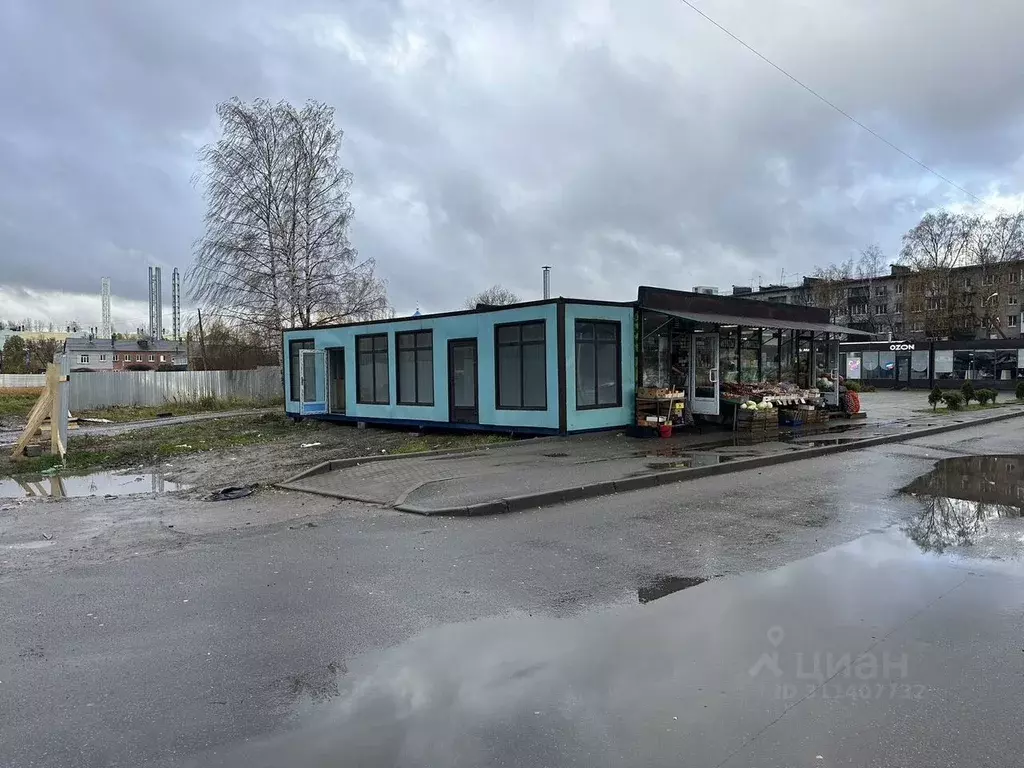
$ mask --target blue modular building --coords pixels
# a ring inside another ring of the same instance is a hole
[[[604,302],[561,297],[506,306],[480,306],[470,310],[284,331],[285,408],[289,416],[339,421],[539,434],[563,434],[621,427],[635,423],[637,387],[671,387],[689,392],[693,412],[717,417],[719,370],[739,372],[740,341],[756,327],[758,343],[775,344],[777,357],[787,343],[795,354],[817,333],[819,342],[847,330],[828,324],[828,311],[661,289],[640,287],[637,302]]]

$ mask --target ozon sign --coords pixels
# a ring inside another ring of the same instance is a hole
[[[915,345],[911,343],[899,343],[897,344],[892,344],[888,347],[890,351],[915,351]]]

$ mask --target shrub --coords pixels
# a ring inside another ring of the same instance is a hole
[[[862,391],[860,382],[854,381],[849,381],[849,380],[845,382],[845,387],[848,392],[858,392]]]
[[[947,407],[947,409],[952,411],[961,409],[964,404],[964,399],[961,393],[955,392],[948,392],[943,394],[943,400]]]
[[[973,384],[970,380],[965,380],[960,390],[963,400],[963,404],[969,405],[972,399],[976,399],[976,393]]]
[[[995,402],[998,394],[994,389],[984,388],[977,391],[975,396],[979,404],[984,405]]]
[[[1020,400],[1024,399],[1024,380],[1016,385],[1015,394],[1016,399]]]
[[[936,386],[930,393],[928,397],[928,403],[936,410],[938,404],[943,401],[943,394],[944,394],[940,388]]]

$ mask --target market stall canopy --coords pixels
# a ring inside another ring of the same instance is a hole
[[[804,307],[786,304],[678,291],[642,286],[638,289],[638,304],[642,308],[701,323],[806,331],[818,333],[844,334],[850,336],[871,336],[868,332],[831,323],[829,310],[812,307]]]

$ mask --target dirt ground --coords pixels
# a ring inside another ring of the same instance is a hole
[[[68,567],[129,558],[182,547],[211,536],[241,536],[254,527],[277,526],[289,534],[315,525],[323,514],[350,514],[370,517],[387,513],[381,508],[277,489],[271,486],[310,466],[333,459],[466,446],[497,441],[494,436],[429,434],[383,429],[359,429],[353,426],[308,422],[297,425],[275,423],[271,441],[175,454],[160,460],[118,470],[130,478],[133,473],[159,472],[165,479],[189,485],[191,489],[161,494],[145,493],[117,496],[101,495],[63,499],[33,498],[0,498],[0,577],[41,568]],[[222,419],[217,426],[186,425],[142,430],[117,436],[119,440],[150,444],[187,439],[199,444],[195,434],[211,436],[225,425]],[[227,486],[256,486],[250,497],[228,501],[209,501],[211,492]],[[192,437],[180,437],[187,426]]]

